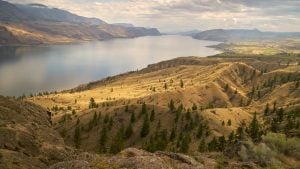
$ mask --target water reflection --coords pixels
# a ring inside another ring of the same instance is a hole
[[[43,91],[50,91],[66,89],[76,86],[80,84],[100,79],[109,76],[128,71],[139,69],[156,62],[182,56],[206,56],[218,53],[218,51],[204,46],[216,44],[216,42],[202,41],[196,40],[189,37],[177,36],[160,36],[156,37],[144,37],[133,39],[123,39],[98,42],[89,42],[80,44],[47,46],[39,47],[0,47],[0,95],[20,95],[24,93],[28,94]]]

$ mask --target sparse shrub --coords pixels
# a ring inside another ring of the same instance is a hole
[[[270,166],[276,165],[280,165],[280,163],[276,158],[277,155],[276,152],[272,151],[265,143],[260,143],[256,145],[251,142],[252,141],[250,141],[244,142],[244,145],[242,145],[241,149],[238,153],[239,157],[244,161],[253,161],[261,166],[265,167]]]

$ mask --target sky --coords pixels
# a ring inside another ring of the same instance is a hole
[[[263,31],[294,32],[300,32],[300,0],[6,0],[15,3],[37,3],[44,4],[50,7],[54,7],[64,9],[82,16],[99,18],[109,23],[131,23],[137,26],[153,27],[157,28],[162,32],[173,32],[193,30],[195,29],[202,30],[215,29],[219,28],[228,29],[258,29]]]

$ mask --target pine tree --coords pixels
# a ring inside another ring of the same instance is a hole
[[[284,113],[284,112],[283,108],[281,108],[276,111],[278,121],[281,122],[283,121]]]
[[[200,152],[204,152],[207,151],[207,147],[204,137],[203,140],[202,138],[198,147],[198,151]]]
[[[227,85],[226,83],[224,90],[226,93],[229,87],[228,83]]]
[[[141,112],[141,114],[145,114],[147,111],[147,107],[145,103],[146,102],[143,102]]]
[[[126,129],[125,132],[124,137],[125,135],[125,139],[127,139],[131,137],[133,133],[132,124],[130,123]]]
[[[74,140],[75,146],[76,148],[80,148],[81,142],[81,131],[79,123],[78,125],[76,125],[74,136]]]
[[[95,102],[94,98],[90,98],[89,106],[90,110],[92,108],[96,108],[97,106],[96,102]]]
[[[218,139],[218,150],[220,151],[224,151],[226,145],[226,141],[224,136],[220,136]]]
[[[169,108],[172,113],[175,109],[175,107],[173,99],[171,99],[169,104]]]
[[[233,130],[228,137],[228,143],[231,144],[235,142],[235,135]]]
[[[135,121],[136,120],[134,111],[132,111],[131,116],[131,123],[134,123]]]
[[[197,110],[197,106],[194,102],[192,108],[193,111]]]
[[[231,120],[230,118],[227,122],[227,125],[230,126],[231,126]]]
[[[106,152],[106,148],[107,136],[107,130],[105,125],[104,124],[100,134],[100,142],[99,140],[100,147],[100,151],[101,153],[105,153]]]
[[[260,129],[259,123],[256,116],[257,116],[256,113],[257,112],[255,112],[252,120],[249,126],[249,134],[253,141],[256,142],[257,142],[261,140]]]
[[[176,129],[174,128],[173,127],[170,135],[170,141],[173,141],[176,137]]]
[[[150,126],[148,116],[146,112],[144,119],[144,120],[140,134],[140,135],[142,138],[147,136],[150,130]]]
[[[180,81],[180,87],[183,88],[184,87],[184,83],[182,79]]]
[[[202,124],[200,124],[197,130],[197,132],[196,136],[199,140],[201,138],[204,132],[204,129]]]
[[[164,84],[164,89],[167,90],[168,86],[167,87],[167,83]]]
[[[265,116],[269,115],[270,108],[269,107],[269,103],[267,103],[265,108],[264,113]]]
[[[190,108],[189,110],[188,108],[186,115],[185,113],[186,120],[190,120],[191,118]]]
[[[108,114],[106,114],[103,120],[104,124],[107,124],[109,122],[109,118],[110,119]]]
[[[110,117],[108,124],[108,130],[111,130],[114,122],[112,117]]]
[[[115,137],[113,138],[112,143],[110,149],[110,153],[115,154],[119,152],[123,149],[124,145],[124,134],[123,127],[121,127],[118,131]]]
[[[151,112],[150,119],[150,120],[152,123],[155,119],[155,113],[154,108]]]
[[[208,150],[211,151],[217,151],[218,149],[218,141],[214,136],[213,138],[208,144]]]
[[[189,145],[191,141],[191,137],[190,137],[189,133],[188,133],[184,135],[182,139],[180,148],[180,152],[185,153],[187,153],[189,150]]]

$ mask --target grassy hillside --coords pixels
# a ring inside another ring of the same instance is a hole
[[[272,158],[276,159],[279,163],[274,163],[273,159],[255,159],[260,146],[274,147],[274,135],[267,134],[269,131],[283,133],[293,139],[299,136],[299,117],[300,97],[299,82],[300,78],[299,67],[297,58],[288,59],[282,58],[278,64],[278,59],[258,56],[260,57],[228,58],[201,58],[193,57],[179,58],[151,65],[140,71],[131,72],[83,85],[67,91],[40,94],[36,96],[27,98],[27,100],[40,105],[52,112],[52,120],[54,125],[64,138],[67,144],[89,151],[104,153],[116,153],[127,147],[136,147],[145,149],[152,152],[162,150],[186,153],[196,155],[201,151],[220,151],[239,160],[252,161],[261,166],[268,166],[279,165],[283,167],[299,165],[299,160],[293,152],[286,153],[276,152],[276,147],[265,153],[276,153]],[[254,130],[258,135],[251,134],[252,128],[258,122],[260,129]],[[267,104],[271,114],[265,114]],[[254,117],[259,121],[253,123]],[[279,114],[281,121],[278,120]]]

